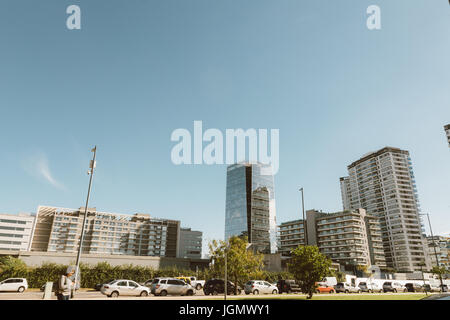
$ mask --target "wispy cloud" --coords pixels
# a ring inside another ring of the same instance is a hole
[[[48,159],[45,153],[41,152],[37,152],[23,161],[23,166],[26,171],[31,175],[37,177],[35,178],[43,179],[55,187],[62,190],[66,190],[66,187],[61,183],[55,179],[50,170],[49,165]]]

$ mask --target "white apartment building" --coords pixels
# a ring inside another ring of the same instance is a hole
[[[31,239],[35,221],[35,217],[29,214],[23,213],[17,214],[0,214],[0,250],[11,250],[28,251],[31,244]]]
[[[91,254],[111,254],[145,256],[176,257],[179,244],[180,221],[155,218],[147,214],[120,214],[96,211],[96,208],[88,208],[83,245],[83,252]],[[44,206],[39,206],[36,217],[36,224],[31,247],[31,251],[61,252],[70,253],[77,253],[80,240],[82,224],[85,208],[72,209]]]
[[[351,209],[365,208],[368,214],[375,215],[380,219],[384,250],[388,267],[394,268],[400,272],[407,272],[420,271],[423,264],[425,264],[426,269],[430,269],[431,265],[427,254],[426,243],[422,221],[419,215],[420,209],[414,175],[410,156],[408,151],[390,147],[386,147],[377,151],[365,155],[348,166],[349,175],[347,183],[341,183],[346,189],[342,191],[344,206],[349,205]]]
[[[357,210],[329,213],[320,212],[315,210],[309,210],[306,212],[307,216],[307,223],[308,245],[317,245],[320,251],[327,256],[334,262],[344,265],[352,265],[377,266],[383,268],[387,267],[383,248],[381,230],[378,217],[368,215],[364,209],[357,209]]]

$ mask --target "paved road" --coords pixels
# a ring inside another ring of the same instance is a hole
[[[112,301],[119,300],[199,300],[223,298],[223,295],[213,296],[206,296],[200,292],[193,296],[173,296],[159,297],[151,295],[147,297],[138,297],[120,296],[117,298],[110,298],[97,291],[82,291],[77,293],[74,299],[79,300],[108,300]],[[23,293],[9,292],[0,292],[0,300],[42,300],[43,296],[43,292],[33,290],[29,290]],[[345,296],[354,295],[380,295],[380,293],[370,294],[330,294],[333,295],[347,295]],[[299,294],[283,294],[283,297],[292,296],[297,298]],[[269,298],[272,297],[279,297],[279,295],[261,295],[261,297]],[[255,296],[251,295],[248,295],[242,294],[237,297],[244,297],[251,298]],[[402,293],[386,293],[383,295],[402,295]],[[52,294],[51,300],[56,300],[55,294]],[[230,299],[237,296],[231,295]]]

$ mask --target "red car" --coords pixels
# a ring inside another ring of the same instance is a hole
[[[319,286],[316,289],[316,293],[335,293],[335,291],[334,287],[326,285],[327,284],[316,284]]]

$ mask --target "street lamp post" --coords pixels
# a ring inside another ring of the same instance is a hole
[[[418,214],[421,215],[426,215],[427,217],[428,222],[430,230],[432,242],[433,247],[436,261],[437,266],[439,269],[439,261],[434,240],[434,236],[432,230],[431,222],[430,220],[429,213],[424,213],[426,214]],[[443,283],[442,276],[439,272],[440,287],[440,291],[443,292]],[[428,246],[428,243],[427,244]]]
[[[75,277],[75,285],[76,287],[76,282],[78,278],[79,272],[79,267],[82,249],[85,233],[85,227],[87,215],[88,206],[91,188],[94,171],[96,164],[96,146],[90,151],[93,152],[93,158],[90,163],[88,174],[90,175],[88,190],[86,201],[85,210],[82,225],[80,240],[79,245],[76,262]],[[72,294],[73,296],[73,292],[72,290]]]
[[[303,222],[304,230],[305,240],[305,244],[308,245],[308,239],[307,226],[305,217],[304,202],[304,191],[303,187],[298,190],[301,191],[302,203],[302,212]]]

